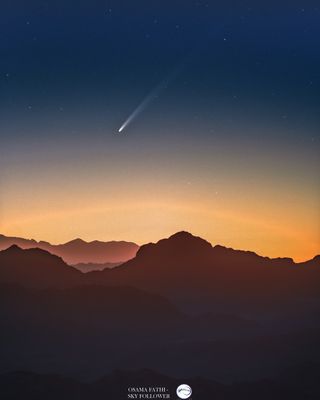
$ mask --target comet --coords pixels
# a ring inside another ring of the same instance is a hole
[[[181,70],[181,66],[175,68],[172,72],[159,83],[139,104],[119,128],[118,133],[123,132],[126,127],[142,112],[157,98],[158,98],[162,91],[166,89],[170,83],[174,80],[180,71]]]

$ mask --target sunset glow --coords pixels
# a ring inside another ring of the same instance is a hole
[[[59,243],[78,237],[88,240],[131,240],[140,244],[157,240],[181,230],[187,230],[217,244],[254,251],[270,257],[285,256],[300,260],[311,258],[320,252],[319,118],[317,98],[319,91],[318,68],[315,62],[318,36],[306,33],[296,39],[303,16],[280,9],[272,21],[272,36],[267,21],[261,21],[260,12],[244,21],[238,19],[231,24],[222,6],[207,15],[185,9],[183,27],[172,23],[170,14],[161,9],[156,20],[148,7],[137,14],[123,6],[124,15],[130,15],[130,24],[121,18],[122,5],[117,14],[98,14],[89,7],[76,11],[80,21],[91,17],[90,33],[75,21],[71,29],[67,22],[61,37],[56,30],[59,7],[51,12],[33,24],[24,8],[26,21],[6,26],[9,43],[1,85],[2,92],[0,163],[0,233]],[[146,22],[146,35],[134,29],[141,17]],[[16,12],[8,6],[6,21],[11,21]],[[310,12],[308,26],[318,29]],[[36,56],[24,59],[25,51]],[[132,37],[125,29],[132,25]],[[291,24],[283,25],[282,15]],[[22,54],[20,41],[25,40]]]

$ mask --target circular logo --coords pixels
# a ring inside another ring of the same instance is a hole
[[[180,399],[187,399],[191,396],[192,392],[192,390],[190,386],[186,384],[183,384],[179,386],[176,391],[177,395]]]

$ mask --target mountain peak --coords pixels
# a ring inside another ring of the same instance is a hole
[[[22,251],[22,250],[18,245],[14,244],[12,245],[6,249],[4,250],[3,251],[3,252],[8,253],[16,253]]]
[[[193,238],[199,238],[186,231],[179,231],[169,237],[169,240],[172,239],[187,240]]]
[[[176,243],[180,243],[189,244],[193,246],[199,245],[212,248],[212,246],[209,242],[202,238],[198,236],[196,236],[186,231],[180,231],[172,235],[167,239],[162,239],[169,242]],[[161,239],[158,243],[162,242],[163,241]]]
[[[75,238],[77,239],[74,239],[64,244],[67,244],[65,245],[77,244],[81,244],[86,243],[83,239],[79,238]]]
[[[212,247],[210,243],[203,239],[199,237],[195,236],[188,232],[184,231],[180,231],[172,235],[168,238],[160,240],[156,243],[151,243],[141,246],[138,251],[137,256],[142,257],[140,256],[152,255],[156,257],[170,257],[175,260],[181,256],[186,257],[193,256],[191,257],[196,257],[204,252],[211,251]]]

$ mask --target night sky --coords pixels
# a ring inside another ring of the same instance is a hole
[[[180,230],[187,230],[214,243],[250,250],[269,256],[289,256],[301,261],[320,252],[320,212],[319,153],[320,101],[320,5],[310,1],[153,1],[0,1],[0,233],[60,243],[78,237],[88,240],[131,240],[140,244],[157,240]],[[119,129],[142,102],[143,107],[120,134]]]

